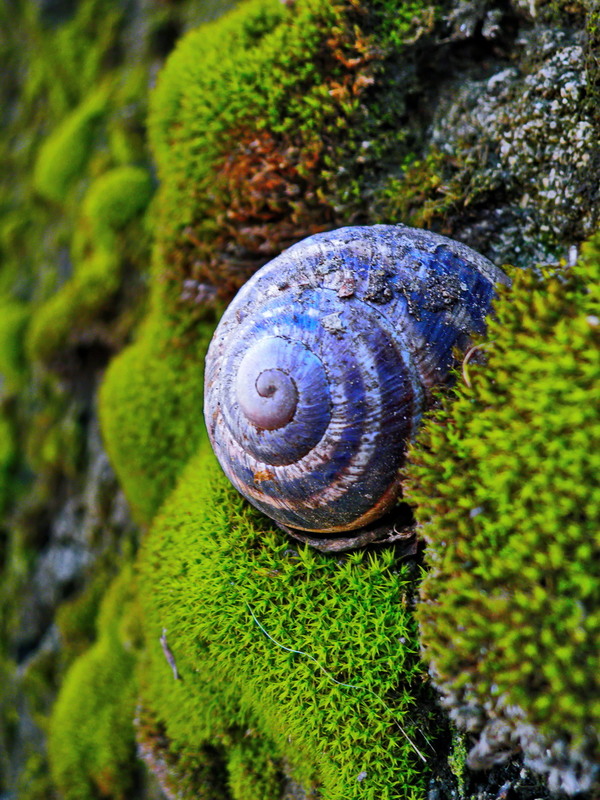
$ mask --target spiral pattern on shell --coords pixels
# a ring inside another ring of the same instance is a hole
[[[352,227],[315,235],[295,245],[258,271],[239,292],[220,321],[207,355],[205,383],[205,415],[211,443],[226,475],[250,502],[281,524],[304,530],[332,533],[361,528],[386,512],[400,495],[399,475],[407,442],[413,437],[434,386],[445,380],[453,363],[452,348],[466,348],[470,335],[482,332],[497,282],[509,282],[503,272],[470,248],[439,235],[403,226]]]

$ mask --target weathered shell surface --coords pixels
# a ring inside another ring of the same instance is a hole
[[[489,261],[466,246],[435,234],[402,226],[351,227],[314,235],[296,244],[262,268],[241,289],[221,319],[206,359],[205,414],[210,439],[221,466],[236,488],[258,508],[277,521],[292,528],[333,533],[362,527],[387,511],[400,493],[398,474],[407,442],[414,434],[433,387],[444,381],[453,362],[452,349],[466,347],[471,333],[482,332],[497,282],[508,283],[506,276]]]

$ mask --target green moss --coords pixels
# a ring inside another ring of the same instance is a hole
[[[0,510],[3,510],[10,496],[11,490],[11,468],[16,455],[16,447],[15,436],[13,426],[7,417],[0,410]]]
[[[231,800],[231,796],[227,788],[227,774],[222,743],[217,747],[206,746],[183,752],[174,748],[166,733],[165,726],[151,710],[139,703],[136,712],[136,737],[140,756],[151,770],[159,779],[161,787],[165,795],[176,794],[183,800],[190,798],[197,800]],[[141,683],[144,683],[144,668],[142,663],[141,668]]]
[[[76,275],[65,284],[57,293],[41,306],[32,319],[27,339],[28,356],[33,360],[46,361],[67,345],[71,336],[76,336],[78,331],[90,324],[97,312],[108,302],[119,287],[118,258],[112,250],[99,250],[79,265]]]
[[[100,397],[100,412],[103,432],[112,462],[138,521],[148,523],[169,491],[173,488],[178,475],[191,455],[195,452],[204,433],[203,416],[203,373],[204,357],[212,332],[212,327],[205,323],[195,329],[194,335],[178,345],[169,339],[169,325],[156,313],[146,324],[140,340],[112,362],[105,378]]]
[[[106,591],[110,569],[105,566],[100,568],[96,568],[95,573],[80,594],[63,602],[57,611],[55,619],[61,638],[61,665],[63,669],[71,664],[74,659],[83,654],[93,643],[96,637],[96,626],[99,608],[103,596]]]
[[[423,159],[409,159],[401,176],[391,176],[380,187],[375,202],[382,219],[392,224],[399,223],[428,228],[444,219],[455,206],[464,201],[464,188],[460,187],[457,182],[451,180],[457,169],[456,158],[453,159],[436,149],[432,149]]]
[[[272,745],[250,728],[241,740],[230,748],[227,765],[229,776],[228,785],[233,800],[279,800],[281,796],[282,775],[280,766],[272,757]]]
[[[135,607],[132,602],[133,578],[131,569],[126,567],[112,585],[102,604],[99,617],[97,642],[73,663],[62,685],[51,719],[48,744],[52,777],[64,800],[92,800],[100,795],[118,800],[129,796],[135,770],[133,719],[135,703],[134,672],[135,650],[139,643],[135,629],[131,627],[131,620],[135,618]]]
[[[452,734],[452,744],[450,752],[448,756],[448,766],[456,781],[458,796],[461,799],[465,797],[465,780],[467,772],[467,760],[468,750],[464,734],[458,731],[454,730]]]
[[[7,773],[9,766],[9,753],[14,745],[19,725],[19,715],[13,699],[15,695],[17,681],[16,676],[16,665],[12,659],[8,658],[3,651],[0,655],[0,677],[2,681],[3,691],[0,696],[0,765],[3,774]],[[0,590],[3,594],[6,588],[2,584]]]
[[[17,45],[20,53],[25,53],[27,69],[22,80],[20,104],[25,111],[25,119],[31,123],[28,113],[34,111],[33,128],[41,117],[44,122],[60,120],[96,91],[111,62],[111,51],[117,43],[123,11],[111,0],[81,0],[73,9],[73,13],[60,25],[50,27],[43,18],[45,9],[32,3],[24,3],[12,10],[12,22],[18,32]]]
[[[33,178],[35,187],[40,194],[49,199],[62,204],[73,181],[80,177],[92,150],[93,138],[98,124],[106,112],[108,103],[108,93],[106,87],[100,87],[77,108],[66,117],[42,145],[35,165]]]
[[[19,800],[55,800],[56,796],[55,788],[52,784],[48,770],[47,762],[44,754],[39,752],[32,752],[27,756],[21,773],[18,780],[17,789]]]
[[[407,498],[416,504],[423,535],[427,538],[430,571],[423,584],[418,612],[425,652],[440,686],[459,703],[461,697],[484,706],[522,708],[525,724],[532,724],[552,741],[562,737],[575,749],[584,745],[593,762],[599,758],[600,688],[596,649],[600,632],[600,545],[597,522],[600,512],[600,422],[597,399],[600,382],[598,301],[600,293],[600,235],[585,246],[575,269],[542,275],[534,270],[516,274],[512,290],[503,289],[497,307],[498,319],[490,323],[486,345],[487,365],[468,367],[469,386],[459,377],[454,399],[430,417],[410,455]]]
[[[76,341],[81,334],[113,299],[121,284],[121,262],[123,246],[117,239],[117,232],[146,208],[153,188],[148,171],[138,167],[129,166],[116,168],[100,176],[89,188],[83,202],[83,212],[80,224],[82,235],[74,240],[74,256],[78,259],[73,277],[53,296],[37,310],[28,332],[27,347],[30,359],[46,361],[53,357],[72,340]]]
[[[25,707],[27,716],[42,730],[46,730],[51,707],[57,693],[59,680],[58,658],[55,645],[46,644],[33,653],[19,675],[19,688],[26,703]]]
[[[409,84],[392,78],[399,68],[403,49],[422,27],[422,13],[435,7],[418,3],[395,5],[383,2],[360,7],[348,1],[333,5],[301,0],[288,10],[277,0],[251,0],[216,22],[192,32],[181,40],[160,76],[152,96],[149,118],[150,140],[162,183],[156,221],[163,304],[169,313],[179,315],[182,310],[177,304],[183,281],[190,278],[213,284],[227,297],[265,260],[309,233],[335,226],[337,220],[368,219],[366,200],[386,162],[401,160],[406,153],[405,97]]]
[[[103,241],[107,231],[120,229],[135,216],[144,210],[148,204],[152,194],[152,182],[148,171],[140,167],[128,165],[110,170],[98,178],[90,187],[83,202],[83,215],[90,228],[90,237],[95,244]]]
[[[25,368],[25,363],[23,351],[23,340],[24,332],[28,319],[29,313],[26,305],[20,302],[0,302],[0,395],[6,395],[14,393],[21,384]]]
[[[144,669],[143,702],[165,722],[167,735],[183,753],[223,741],[232,743],[232,781],[240,798],[251,800],[257,790],[269,798],[278,765],[284,758],[308,788],[316,777],[327,799],[420,797],[424,789],[425,769],[415,748],[427,751],[428,705],[422,702],[423,676],[410,606],[412,583],[410,569],[395,562],[393,552],[359,553],[338,561],[303,548],[295,550],[237,495],[221,473],[212,454],[205,448],[189,465],[176,489],[159,513],[142,549],[140,582],[148,647]],[[266,742],[269,770],[262,780],[251,772],[230,730],[250,728]],[[176,681],[158,639],[164,628],[182,680]],[[267,638],[258,623],[276,640]]]
[[[36,412],[30,412],[29,424],[23,434],[24,441],[22,447],[28,466],[40,475],[63,475],[73,479],[81,473],[84,448],[83,432],[81,422],[81,406],[57,386],[49,384],[45,387],[43,408]],[[50,499],[43,491],[39,501],[43,505],[49,503]]]

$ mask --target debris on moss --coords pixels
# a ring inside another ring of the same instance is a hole
[[[414,503],[421,530],[428,543],[427,558],[430,570],[422,585],[418,614],[425,656],[452,718],[470,732],[479,731],[479,740],[469,756],[469,765],[486,767],[509,756],[517,747],[524,751],[525,763],[547,777],[551,790],[572,794],[596,787],[600,779],[600,689],[596,648],[600,634],[600,542],[596,523],[600,512],[600,419],[598,413],[600,322],[597,312],[600,287],[600,239],[598,235],[585,245],[577,265],[570,270],[517,272],[512,290],[503,289],[486,340],[487,365],[468,367],[468,380],[458,380],[454,398],[429,418],[409,456],[407,499]]]
[[[404,4],[401,12],[385,3],[363,4],[346,2],[331,6],[305,0],[288,9],[274,0],[252,0],[222,19],[183,38],[161,74],[150,104],[149,134],[162,185],[158,209],[158,268],[168,281],[162,302],[175,312],[184,281],[191,280],[215,285],[226,299],[268,258],[302,237],[353,217],[364,219],[369,215],[365,205],[366,174],[404,150],[405,97],[411,82],[393,83],[384,80],[401,59],[402,47],[412,42],[426,10],[421,3]],[[188,319],[193,310],[189,305],[183,308]]]

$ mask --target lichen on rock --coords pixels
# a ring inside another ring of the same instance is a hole
[[[515,48],[520,57],[516,64],[508,65],[482,80],[461,81],[438,106],[433,123],[431,143],[434,148],[460,163],[467,153],[471,167],[464,166],[463,181],[472,176],[467,196],[471,204],[488,201],[497,192],[501,201],[494,204],[494,216],[502,220],[501,227],[494,223],[494,240],[489,242],[489,254],[495,261],[525,264],[532,260],[551,261],[556,246],[565,241],[582,240],[594,232],[600,213],[600,200],[596,176],[598,161],[596,125],[584,101],[590,89],[585,69],[584,32],[572,34],[553,28],[537,27],[520,35]]]

